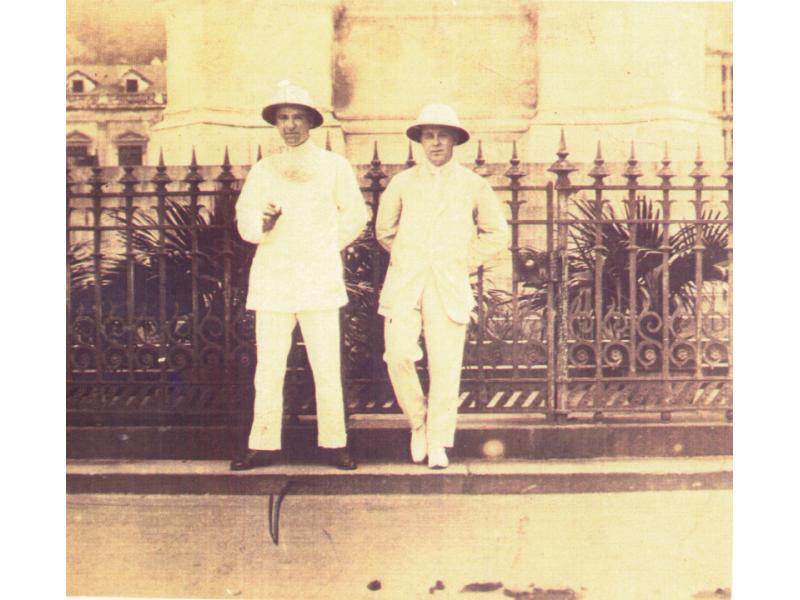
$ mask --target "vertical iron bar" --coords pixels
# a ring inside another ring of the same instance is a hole
[[[476,408],[484,408],[488,402],[488,388],[486,382],[486,378],[483,347],[485,338],[486,326],[486,312],[484,298],[484,277],[483,266],[479,266],[477,274],[478,316],[478,325],[476,335],[476,352],[475,356],[478,370],[478,386],[476,398]]]
[[[478,387],[476,395],[476,407],[484,407],[488,402],[488,391],[486,382],[486,378],[483,347],[485,338],[486,328],[486,308],[484,300],[484,270],[482,265],[478,267],[477,276],[477,293],[478,301],[477,305],[478,317],[476,336],[475,358],[477,365]],[[477,154],[473,171],[483,177],[488,177],[490,171],[485,166],[482,154],[482,143],[479,139]]]
[[[198,244],[198,232],[199,210],[198,204],[199,188],[204,179],[200,173],[196,158],[195,148],[193,146],[190,166],[184,180],[188,185],[188,190],[190,198],[190,213],[191,223],[190,227],[191,245],[191,276],[192,288],[191,292],[192,306],[192,334],[191,338],[192,350],[192,372],[197,373],[200,367],[199,334],[200,314],[198,281],[199,277]]]
[[[159,273],[158,279],[159,287],[159,345],[158,360],[160,368],[159,378],[160,386],[157,393],[160,397],[162,410],[166,407],[168,400],[167,389],[165,384],[167,376],[167,340],[166,333],[167,325],[166,288],[166,260],[167,256],[165,234],[165,220],[167,185],[171,182],[171,178],[167,175],[163,157],[163,149],[159,154],[159,162],[154,176],[151,181],[155,184],[155,192],[157,199],[158,247],[157,254]]]
[[[662,316],[662,365],[661,374],[663,381],[664,404],[671,404],[673,399],[670,369],[671,354],[670,349],[671,318],[670,303],[670,277],[669,264],[671,249],[670,238],[671,222],[671,205],[674,200],[670,200],[671,180],[675,173],[671,170],[667,144],[665,143],[664,157],[662,161],[662,166],[656,175],[661,178],[663,223],[662,232],[662,242],[659,249],[662,253],[662,267],[661,288],[662,304],[661,308]],[[671,412],[665,411],[661,413],[661,420],[668,421],[671,417]]]
[[[519,215],[520,207],[524,202],[519,199],[520,179],[527,175],[519,168],[520,161],[517,154],[516,140],[513,143],[509,169],[505,172],[505,176],[510,179],[511,197],[509,204],[511,211],[511,243],[512,265],[516,265],[518,261],[519,248]],[[521,328],[519,309],[519,290],[520,276],[517,268],[512,267],[512,380],[517,379],[520,359],[520,354],[518,350],[519,338]]]
[[[698,143],[695,167],[690,174],[694,181],[695,198],[693,202],[695,211],[695,244],[693,249],[695,256],[695,340],[696,347],[695,376],[698,380],[702,377],[703,354],[702,329],[702,300],[703,274],[702,270],[703,262],[704,242],[702,218],[702,207],[705,202],[702,198],[703,188],[703,179],[709,175],[704,168],[699,144]]]
[[[728,376],[732,378],[733,370],[733,258],[733,161],[729,154],[727,161],[727,167],[722,176],[726,179],[727,197],[728,239],[727,249],[728,267],[728,280],[727,301],[728,323]],[[726,413],[726,419],[730,421],[733,417],[733,410],[731,407]]]
[[[373,322],[374,329],[369,339],[373,350],[370,354],[371,366],[371,400],[377,402],[381,400],[385,388],[382,376],[383,370],[381,344],[383,333],[379,326],[381,322],[377,317]],[[380,197],[385,188],[381,184],[381,180],[387,176],[382,167],[378,152],[377,140],[373,147],[373,157],[365,177],[370,180],[370,202],[372,211],[370,223],[371,232],[375,231],[376,220],[380,202]],[[382,249],[376,241],[372,254],[372,267],[373,289],[376,295],[376,301],[382,282]]]
[[[557,421],[566,417],[568,413],[568,381],[569,369],[568,360],[569,294],[568,290],[569,278],[568,253],[568,233],[567,208],[572,189],[569,174],[578,169],[566,159],[569,154],[566,148],[564,133],[562,128],[559,148],[557,152],[558,159],[547,170],[557,174],[557,180],[555,186],[557,193],[557,200],[556,209],[558,233],[557,238],[559,263],[558,268],[560,273],[557,289],[557,307],[558,315],[556,367],[557,373],[555,417]]]
[[[557,350],[556,343],[555,287],[560,279],[558,272],[558,266],[555,253],[554,240],[555,217],[554,212],[554,187],[552,182],[547,182],[546,189],[546,219],[547,223],[546,240],[546,247],[548,259],[548,281],[546,297],[547,334],[547,406],[549,419],[556,421],[556,354]]]
[[[69,164],[67,164],[66,173],[66,229],[67,233],[66,238],[66,315],[67,319],[66,354],[65,353],[66,361],[67,379],[70,379],[71,366],[72,362],[71,349],[72,327],[72,268],[74,257],[72,242],[72,234],[70,223],[72,210],[71,201],[73,183],[70,172]]]
[[[635,156],[635,147],[632,141],[631,146],[631,153],[624,175],[627,180],[628,196],[627,200],[628,210],[629,242],[628,268],[629,302],[629,350],[628,375],[633,378],[636,374],[637,360],[637,331],[638,323],[637,290],[637,267],[638,251],[637,240],[638,226],[636,222],[639,203],[636,194],[638,186],[637,178],[642,175],[642,171]]]
[[[222,365],[224,394],[228,395],[231,393],[232,349],[232,261],[233,256],[231,230],[234,224],[233,199],[234,195],[233,186],[237,180],[232,173],[232,168],[229,158],[228,147],[226,146],[221,172],[216,179],[220,186],[220,204],[216,209],[221,211],[221,222],[223,226],[223,314],[223,352]],[[231,403],[231,398],[227,396],[226,401]],[[236,402],[240,401],[237,395]]]
[[[135,303],[135,257],[133,251],[133,230],[134,200],[135,186],[138,181],[133,173],[134,166],[125,166],[123,175],[119,181],[123,186],[123,192],[125,200],[125,253],[127,284],[126,289],[127,345],[128,377],[128,381],[134,381],[136,340]]]
[[[477,174],[484,178],[488,177],[490,173],[489,168],[485,165],[486,161],[483,157],[482,148],[482,140],[478,140],[478,144],[477,155],[475,161],[475,167],[473,167],[473,171]]]
[[[93,161],[92,174],[88,181],[91,187],[93,220],[92,230],[93,234],[93,250],[92,254],[93,264],[94,289],[95,347],[95,366],[97,383],[102,382],[104,369],[102,336],[103,322],[101,279],[102,258],[101,229],[103,189],[105,183],[102,176],[102,169],[96,156]],[[99,403],[105,396],[101,386],[97,385],[94,389],[95,400]]]
[[[594,309],[595,341],[594,345],[595,361],[595,386],[594,403],[596,410],[595,419],[602,418],[602,412],[597,406],[605,406],[605,396],[606,392],[603,380],[603,273],[607,250],[603,244],[603,230],[602,226],[604,199],[603,201],[604,178],[611,174],[602,157],[601,145],[598,140],[596,156],[593,169],[588,173],[594,180],[594,201],[595,237],[593,249],[594,255]]]

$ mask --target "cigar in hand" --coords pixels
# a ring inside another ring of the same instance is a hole
[[[276,202],[272,200],[267,206],[263,213],[262,222],[262,228],[264,232],[271,231],[274,227],[276,222],[282,213],[282,207]]]

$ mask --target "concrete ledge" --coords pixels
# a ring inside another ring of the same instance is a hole
[[[67,494],[188,494],[255,495],[276,494],[286,488],[289,494],[300,495],[396,494],[526,494],[718,489],[732,489],[732,459],[728,457],[704,457],[703,458],[543,461],[517,460],[484,461],[476,460],[456,461],[446,470],[435,471],[421,465],[369,462],[360,465],[356,471],[344,472],[325,466],[289,463],[243,472],[230,472],[226,461],[136,461],[72,460],[67,462]]]
[[[499,441],[503,457],[515,459],[561,459],[607,457],[675,457],[732,455],[732,424],[724,422],[613,422],[609,423],[573,422],[558,425],[524,416],[506,417],[495,415],[461,415],[453,456],[467,459],[485,457],[485,443]],[[130,427],[67,427],[67,457],[79,459],[109,458],[122,459],[173,459],[228,460],[234,456],[244,437],[237,429],[229,427],[193,426]],[[361,460],[386,460],[403,461],[407,459],[409,431],[401,415],[352,417],[348,424],[351,449]],[[285,426],[283,447],[290,458],[307,460],[316,449],[316,427],[313,419],[304,419],[299,423]]]

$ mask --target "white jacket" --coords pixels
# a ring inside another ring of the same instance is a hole
[[[250,271],[246,309],[291,312],[337,308],[347,303],[340,251],[353,241],[364,228],[368,217],[364,200],[350,164],[341,156],[319,148],[309,140],[298,147],[285,147],[282,153],[266,157],[253,166],[247,177],[236,205],[237,226],[242,239],[258,245]],[[262,214],[270,202],[278,203],[283,211],[270,232],[262,232]],[[301,165],[303,176],[290,178],[284,175],[287,164]]]
[[[379,313],[388,316],[395,310],[406,310],[418,305],[427,277],[431,273],[449,317],[458,323],[466,323],[475,303],[469,283],[470,272],[508,247],[508,228],[501,204],[489,184],[480,176],[451,160],[440,168],[426,162],[399,173],[392,179],[381,198],[376,223],[376,239],[392,255],[380,298]]]

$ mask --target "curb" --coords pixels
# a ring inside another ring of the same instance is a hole
[[[177,494],[262,495],[289,493],[297,495],[408,494],[535,494],[691,490],[732,490],[732,458],[718,457],[665,459],[549,461],[509,460],[496,461],[480,460],[457,461],[446,470],[432,471],[421,465],[386,463],[363,463],[356,471],[344,472],[323,466],[302,464],[285,464],[244,472],[230,472],[225,461],[113,461],[87,460],[67,461],[67,494]]]
[[[733,425],[729,423],[567,423],[558,425],[522,420],[490,418],[472,419],[461,417],[459,423],[453,457],[466,459],[483,457],[486,442],[502,442],[503,457],[510,459],[570,459],[612,457],[680,457],[733,455]],[[236,454],[236,441],[245,438],[236,429],[222,426],[154,426],[120,427],[67,427],[67,457],[71,459],[162,459],[229,460]],[[350,446],[356,456],[363,460],[386,461],[405,461],[408,450],[408,426],[401,418],[370,418],[350,420],[349,425]],[[312,418],[299,423],[285,426],[283,446],[289,457],[307,460],[316,449],[316,424]]]

